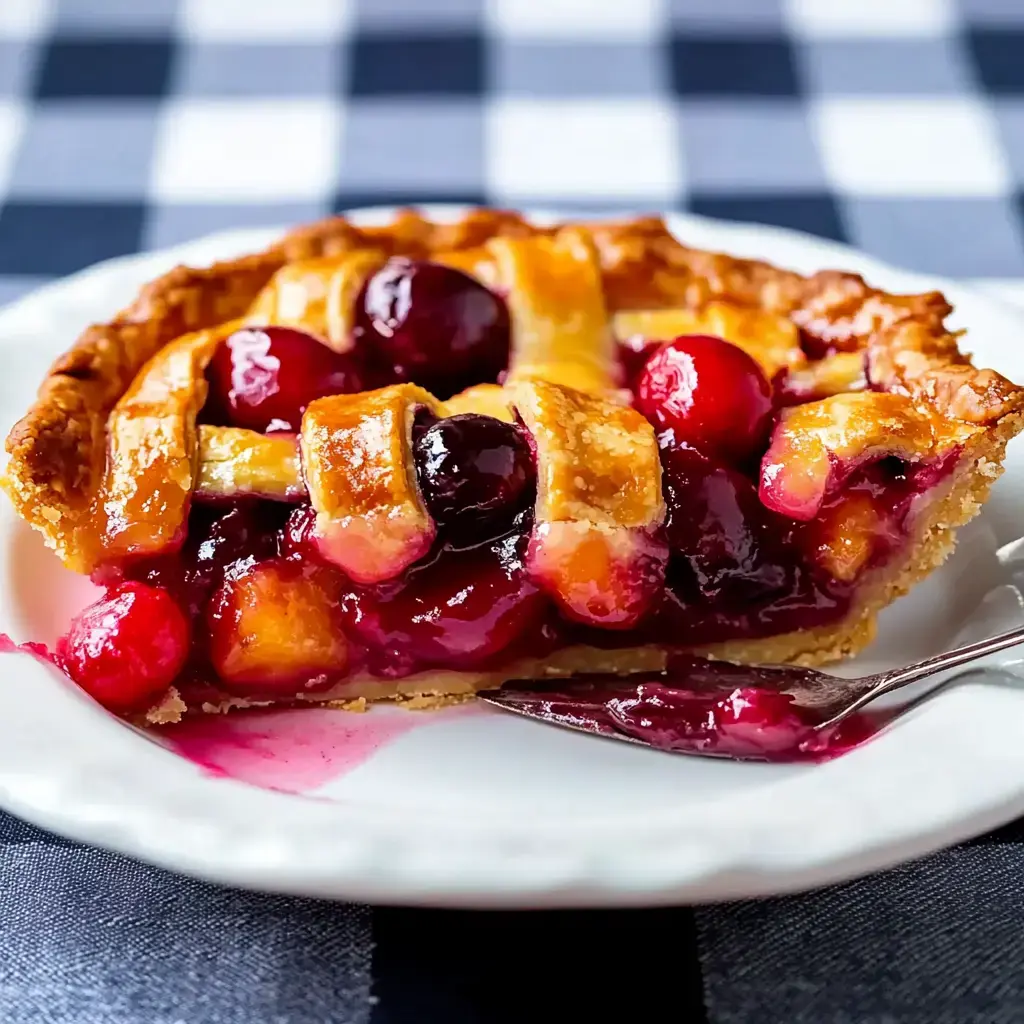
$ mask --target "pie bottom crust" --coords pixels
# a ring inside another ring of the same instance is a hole
[[[926,502],[909,531],[902,556],[868,574],[858,587],[859,601],[845,617],[830,625],[757,639],[732,640],[692,649],[694,653],[710,658],[745,663],[819,666],[841,661],[861,651],[875,637],[878,613],[938,567],[954,549],[957,529],[976,516],[1002,470],[1001,464],[1006,444],[1019,430],[1021,416],[1008,416],[993,430],[972,438],[948,480],[927,492]],[[651,646],[607,650],[584,646],[562,648],[541,659],[519,659],[491,671],[430,670],[391,680],[366,674],[351,676],[333,689],[296,700],[296,704],[318,704],[351,711],[364,711],[369,703],[388,700],[410,709],[431,709],[457,703],[512,679],[567,676],[584,673],[625,673],[662,670],[669,654],[662,648]],[[146,713],[145,722],[152,725],[178,722],[189,708],[173,688],[163,702]],[[220,703],[203,703],[201,711],[211,713],[276,704],[226,696]]]

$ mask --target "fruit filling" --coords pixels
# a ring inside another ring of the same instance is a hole
[[[855,390],[861,366],[846,353],[823,353],[833,364],[764,369],[746,348],[706,334],[623,339],[608,391],[624,386],[633,406],[526,381],[512,383],[507,416],[488,389],[486,410],[449,414],[444,400],[461,392],[472,409],[478,385],[495,385],[509,365],[510,312],[502,298],[459,270],[436,263],[392,258],[368,277],[356,298],[351,345],[345,349],[294,327],[243,325],[219,344],[205,372],[210,394],[199,419],[223,431],[274,433],[304,470],[270,499],[226,489],[218,502],[193,501],[182,546],[121,563],[101,576],[108,592],[75,620],[59,647],[58,660],[84,689],[119,714],[146,710],[176,681],[180,691],[260,701],[342,696],[347,680],[401,678],[424,670],[489,671],[581,644],[606,650],[654,645],[668,651],[803,630],[837,621],[855,606],[857,588],[869,573],[900,554],[913,530],[918,497],[942,484],[960,457],[955,445],[934,454],[929,422],[910,414],[898,434],[886,433],[886,413],[902,396]],[[602,486],[630,492],[635,480],[591,471],[590,458],[617,460],[641,429],[657,436],[648,456],[660,471],[660,493],[632,495],[635,518],[620,528],[607,519]],[[740,745],[750,721],[789,722],[790,710],[739,696],[713,711]],[[856,402],[870,402],[875,436],[837,435],[830,426]],[[570,463],[549,452],[550,434],[564,420],[575,421]],[[620,730],[638,730],[637,703],[605,708]],[[361,395],[367,388],[378,419],[367,420]],[[377,503],[376,519],[365,519],[367,494]],[[550,492],[558,481],[570,490],[556,502]],[[558,590],[568,572],[572,590]]]
[[[470,544],[498,522],[510,520],[512,514],[532,503],[536,477],[529,439],[521,427],[489,416],[466,413],[428,423],[422,419],[417,425],[413,451],[419,484],[428,510],[438,525],[446,529],[449,544]]]
[[[677,441],[689,443],[702,450],[740,464],[762,452],[768,434],[773,407],[771,386],[757,362],[743,350],[714,337],[690,336],[675,339],[650,355],[637,379],[635,390],[635,405],[658,430],[671,430]]]
[[[189,653],[190,631],[189,621],[167,589],[134,582],[124,582],[110,588],[100,600],[82,611],[73,621],[57,645],[56,658],[74,680],[101,704],[118,714],[143,711],[159,698],[185,665]]]

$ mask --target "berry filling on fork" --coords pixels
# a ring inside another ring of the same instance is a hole
[[[893,712],[856,712],[833,724],[817,709],[800,705],[791,694],[762,684],[755,668],[752,679],[744,667],[717,664],[711,672],[705,659],[674,656],[663,672],[626,675],[594,674],[553,681],[516,680],[502,690],[480,695],[499,706],[537,720],[603,736],[636,741],[659,750],[749,760],[785,763],[827,761],[861,745],[886,725]]]

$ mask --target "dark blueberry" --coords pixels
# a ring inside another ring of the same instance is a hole
[[[521,508],[534,488],[535,472],[531,451],[523,431],[517,426],[492,417],[474,414],[463,414],[438,421],[424,431],[414,443],[414,456],[420,486],[430,514],[442,526],[472,527],[484,522],[505,521]]]
[[[277,533],[278,521],[284,510],[254,502],[243,502],[230,509],[211,525],[206,535],[197,545],[192,561],[195,571],[205,579],[211,579],[234,563],[244,559],[256,561],[271,557],[277,553]]]

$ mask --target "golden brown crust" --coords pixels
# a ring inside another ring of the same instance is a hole
[[[324,343],[337,351],[345,351],[351,346],[355,300],[364,282],[385,260],[385,253],[379,249],[360,249],[339,257],[318,257],[286,263],[275,274],[266,287],[262,289],[245,319],[253,325],[270,324],[296,327],[319,336]]]
[[[302,474],[297,437],[288,433],[264,434],[241,428],[201,425],[198,429],[199,471],[195,492],[197,496],[215,500],[231,499],[240,495],[252,495],[278,501],[298,501],[306,496],[307,490]]]
[[[98,498],[98,513],[104,522],[104,554],[113,558],[137,557],[173,549],[184,539],[191,500],[199,474],[196,420],[208,394],[204,371],[219,344],[239,322],[233,321],[185,335],[164,347],[147,362],[114,407],[107,419],[107,465]]]
[[[439,416],[443,409],[428,391],[408,382],[354,395],[333,395],[312,401],[303,418],[300,440],[304,473],[312,506],[317,515],[314,534],[322,555],[359,583],[374,583],[390,579],[427,553],[437,531],[423,501],[412,460],[413,421],[417,411],[424,408]]]
[[[761,464],[761,498],[766,505],[794,518],[805,519],[817,517],[837,460],[850,470],[866,461],[892,455],[913,463],[927,461],[958,446],[979,429],[939,417],[926,408],[919,408],[909,396],[895,392],[862,391],[837,394],[782,411]]]
[[[568,228],[549,238],[494,239],[489,247],[495,259],[498,285],[506,292],[512,328],[513,343],[507,382],[540,379],[588,393],[604,393],[616,388],[616,342],[608,327],[608,315],[603,294],[601,269],[592,241],[580,230]]]
[[[781,371],[799,371],[810,364],[800,344],[798,327],[782,314],[768,312],[756,307],[743,307],[714,298],[699,309],[680,308],[623,311],[614,316],[611,328],[620,343],[636,337],[644,341],[655,339],[670,340],[683,334],[709,334],[724,338],[745,351],[758,362],[769,379],[773,379]]]
[[[105,468],[107,417],[145,363],[166,345],[181,335],[222,323],[242,314],[282,260],[278,254],[266,254],[218,264],[206,269],[177,268],[146,286],[135,301],[109,323],[89,326],[72,347],[52,364],[31,408],[11,430],[5,443],[9,458],[5,486],[19,514],[42,533],[71,568],[88,572],[98,552],[92,522],[96,497]]]
[[[898,297],[870,287],[859,276],[830,270],[807,277],[760,262],[690,248],[679,243],[656,216],[624,222],[536,228],[513,212],[477,210],[453,224],[434,224],[407,210],[387,226],[361,229],[339,216],[291,232],[265,252],[199,270],[180,267],[151,283],[111,323],[91,326],[51,368],[30,411],[11,429],[6,446],[10,455],[6,485],[19,514],[42,532],[70,567],[88,572],[101,557],[97,502],[108,456],[107,434],[109,414],[147,361],[175,338],[246,315],[276,272],[299,261],[336,260],[358,252],[438,257],[465,267],[496,286],[515,282],[501,280],[519,243],[495,243],[496,238],[551,237],[550,247],[571,246],[594,253],[607,314],[640,310],[747,310],[759,317],[785,318],[817,346],[842,353],[863,352],[870,387],[905,395],[930,415],[983,437],[1019,430],[1024,390],[992,370],[975,369],[944,322],[951,308],[938,292]],[[325,331],[339,347],[344,326],[331,329],[325,306]],[[786,353],[774,346],[770,359],[787,362]],[[801,355],[791,346],[793,366],[801,365]],[[789,341],[785,328],[775,335]]]
[[[633,407],[537,379],[521,381],[510,386],[512,404],[533,440],[537,467],[537,500],[528,562],[532,574],[570,616],[583,622],[634,621],[648,606],[654,584],[661,587],[668,551],[656,534],[666,514],[661,482],[661,464],[653,427]]]
[[[162,347],[183,334],[211,327],[244,315],[272,276],[287,263],[323,256],[336,257],[356,249],[379,248],[386,252],[417,255],[476,247],[497,234],[529,234],[533,231],[518,214],[478,210],[454,225],[433,224],[406,210],[389,227],[360,230],[338,216],[295,230],[264,252],[203,268],[177,267],[146,285],[134,302],[107,323],[93,325],[50,367],[31,408],[10,430],[5,445],[9,458],[4,485],[19,515],[41,532],[69,568],[88,573],[101,553],[95,523],[97,493],[105,469],[107,416],[141,369]]]

